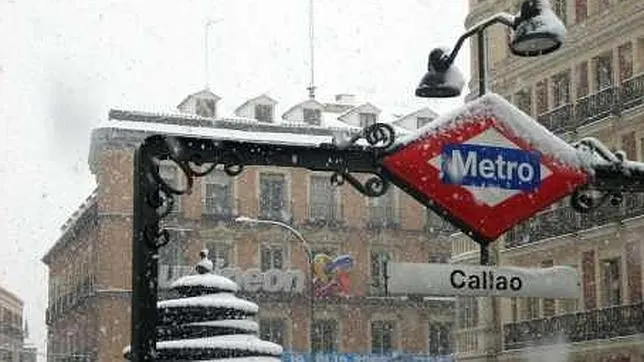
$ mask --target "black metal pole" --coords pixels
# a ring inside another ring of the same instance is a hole
[[[477,32],[477,40],[478,44],[477,48],[478,68],[478,79],[479,87],[478,91],[479,97],[485,95],[486,91],[486,81],[487,77],[486,50],[485,38],[483,28]],[[489,243],[485,241],[479,241],[480,247],[480,265],[489,265]]]
[[[487,76],[486,71],[487,71],[486,56],[486,50],[485,37],[484,30],[482,29],[477,32],[478,49],[478,69],[479,91],[479,96],[483,96],[486,92],[486,80]]]
[[[132,288],[131,311],[131,353],[129,357],[131,361],[155,361],[156,338],[158,263],[155,244],[158,233],[159,218],[154,205],[160,205],[159,186],[150,175],[150,170],[157,166],[153,164],[144,144],[135,151],[134,162],[133,217],[132,256]]]

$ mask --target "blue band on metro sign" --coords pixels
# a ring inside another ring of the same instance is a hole
[[[442,172],[441,179],[443,183],[468,186],[491,187],[497,187],[502,189],[530,191],[536,189],[541,183],[540,153],[513,148],[496,147],[487,145],[465,144],[447,144],[442,149],[441,156],[441,168]]]

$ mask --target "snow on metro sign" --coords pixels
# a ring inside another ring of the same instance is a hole
[[[583,161],[574,148],[555,136],[531,118],[497,95],[489,94],[464,106],[456,112],[436,120],[412,135],[404,137],[381,162],[395,182],[445,216],[480,243],[488,243],[495,240],[510,228],[571,193],[578,187],[586,183],[588,178],[583,166]]]

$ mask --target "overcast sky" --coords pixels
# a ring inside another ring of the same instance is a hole
[[[59,235],[59,227],[93,189],[93,178],[88,170],[87,157],[90,129],[113,108],[148,110],[168,110],[174,108],[186,95],[204,89],[204,24],[209,19],[223,19],[210,28],[210,83],[213,91],[222,97],[220,113],[228,113],[249,98],[266,93],[279,101],[279,114],[295,103],[306,99],[309,69],[307,0],[263,0],[137,1],[0,0],[0,140],[2,156],[1,218],[0,285],[19,295],[24,301],[32,339],[41,350],[46,345],[45,313],[47,293],[47,270],[40,260]],[[429,105],[439,112],[455,107],[461,100],[428,101],[414,98],[413,91],[426,68],[426,58],[430,49],[437,46],[451,47],[462,31],[467,8],[465,0],[315,0],[316,78],[319,100],[326,101],[337,93],[352,93],[386,111],[390,107]],[[464,47],[457,61],[464,74],[468,75],[469,50]]]

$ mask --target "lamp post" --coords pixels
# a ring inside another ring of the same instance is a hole
[[[243,223],[264,224],[277,226],[287,230],[295,236],[300,242],[306,253],[307,259],[307,278],[309,281],[309,348],[311,355],[313,352],[312,344],[313,342],[314,305],[315,292],[313,286],[312,264],[313,260],[313,254],[309,243],[299,231],[286,223],[273,220],[258,219],[242,216],[235,219],[236,222]]]
[[[527,0],[522,3],[519,14],[515,16],[508,13],[502,12],[492,16],[478,23],[461,35],[451,51],[437,47],[431,51],[428,58],[428,69],[415,91],[416,96],[427,98],[442,98],[459,96],[465,83],[462,75],[453,63],[464,41],[473,35],[477,35],[478,43],[477,55],[478,65],[478,92],[479,96],[485,95],[487,84],[486,48],[485,43],[485,28],[498,23],[513,29],[508,46],[513,54],[523,57],[533,57],[548,54],[560,48],[566,32],[565,26],[552,10],[548,0]],[[489,265],[489,255],[488,242],[481,240],[474,240],[481,245],[480,254],[480,265]]]
[[[439,48],[433,49],[430,53],[428,59],[428,71],[423,77],[415,92],[417,97],[434,98],[456,97],[460,95],[465,82],[462,75],[453,63],[464,41],[473,35],[477,35],[478,97],[482,96],[486,93],[487,83],[487,75],[485,29],[490,26],[499,23],[511,28],[512,32],[508,46],[513,54],[522,57],[533,57],[548,54],[555,51],[561,47],[566,31],[565,26],[552,10],[548,0],[527,0],[522,3],[518,16],[503,12],[494,15],[478,23],[461,35],[451,51]],[[491,357],[495,357],[497,348],[500,344],[500,337],[498,328],[499,322],[498,301],[493,297],[490,304],[491,322],[493,330],[492,350]],[[480,246],[480,265],[491,265],[489,253],[489,241],[474,239]]]

